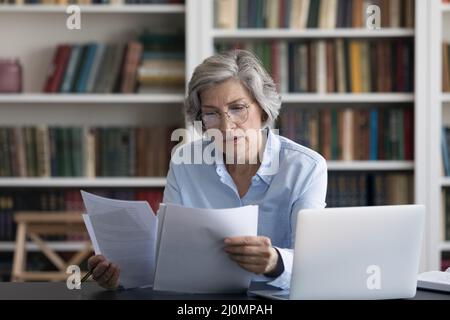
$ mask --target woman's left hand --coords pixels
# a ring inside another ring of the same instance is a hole
[[[244,236],[242,237],[232,237],[224,239],[225,246],[224,250],[229,254],[230,258],[239,264],[243,268],[251,272],[258,274],[269,274],[275,270],[278,260],[278,254],[275,248],[272,247],[270,238],[262,236]]]

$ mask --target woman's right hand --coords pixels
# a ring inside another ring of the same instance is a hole
[[[88,258],[88,268],[91,272],[92,269],[92,276],[95,281],[101,286],[106,289],[115,289],[118,287],[118,283],[120,272],[120,268],[115,264],[106,259],[103,255],[96,255]]]

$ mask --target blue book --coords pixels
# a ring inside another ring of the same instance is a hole
[[[91,93],[95,92],[95,85],[99,80],[100,68],[102,64],[102,60],[104,59],[105,55],[105,50],[106,46],[104,44],[100,43],[96,45],[96,48],[95,55],[91,69],[89,73],[89,76],[87,82],[86,92]]]
[[[65,73],[60,92],[65,93],[69,93],[71,92],[72,84],[74,80],[77,67],[81,54],[80,55],[82,46],[78,45],[73,45],[71,53],[66,72]]]
[[[373,109],[370,113],[370,160],[378,160],[378,111],[377,109]]]
[[[449,129],[444,127],[443,129],[442,127],[442,138],[441,136],[442,146],[443,159],[445,175],[448,176],[450,176],[450,167],[448,150],[447,139],[449,135],[448,136]]]
[[[79,93],[83,93],[87,92],[87,84],[91,70],[92,70],[95,54],[97,46],[96,44],[88,44],[86,47],[86,51],[84,60],[82,65],[81,66],[79,77],[77,81],[75,89],[76,89],[75,92]]]

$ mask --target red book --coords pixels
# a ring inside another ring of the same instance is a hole
[[[44,89],[44,92],[51,93],[58,92],[70,57],[71,49],[70,45],[59,45],[56,51],[51,65],[49,71]]]
[[[401,41],[397,41],[396,44],[396,66],[394,66],[396,69],[396,92],[405,92],[406,90],[404,67],[405,62],[404,59],[404,47]]]
[[[272,76],[278,91],[280,91],[281,84],[280,73],[280,63],[279,65],[280,59],[280,54],[279,49],[280,51],[280,45],[279,41],[272,41],[271,44],[271,56],[272,72]]]
[[[67,45],[59,45],[56,51],[52,61],[44,88],[44,92],[58,92],[68,63],[70,58],[71,46]]]
[[[278,20],[279,24],[278,27],[280,28],[284,28],[289,27],[285,25],[285,20],[286,8],[285,0],[279,0],[279,15]]]

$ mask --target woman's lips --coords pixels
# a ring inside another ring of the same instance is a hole
[[[236,143],[241,139],[244,137],[238,136],[237,137],[229,138],[230,139],[225,139],[224,142],[227,143],[231,142]]]

